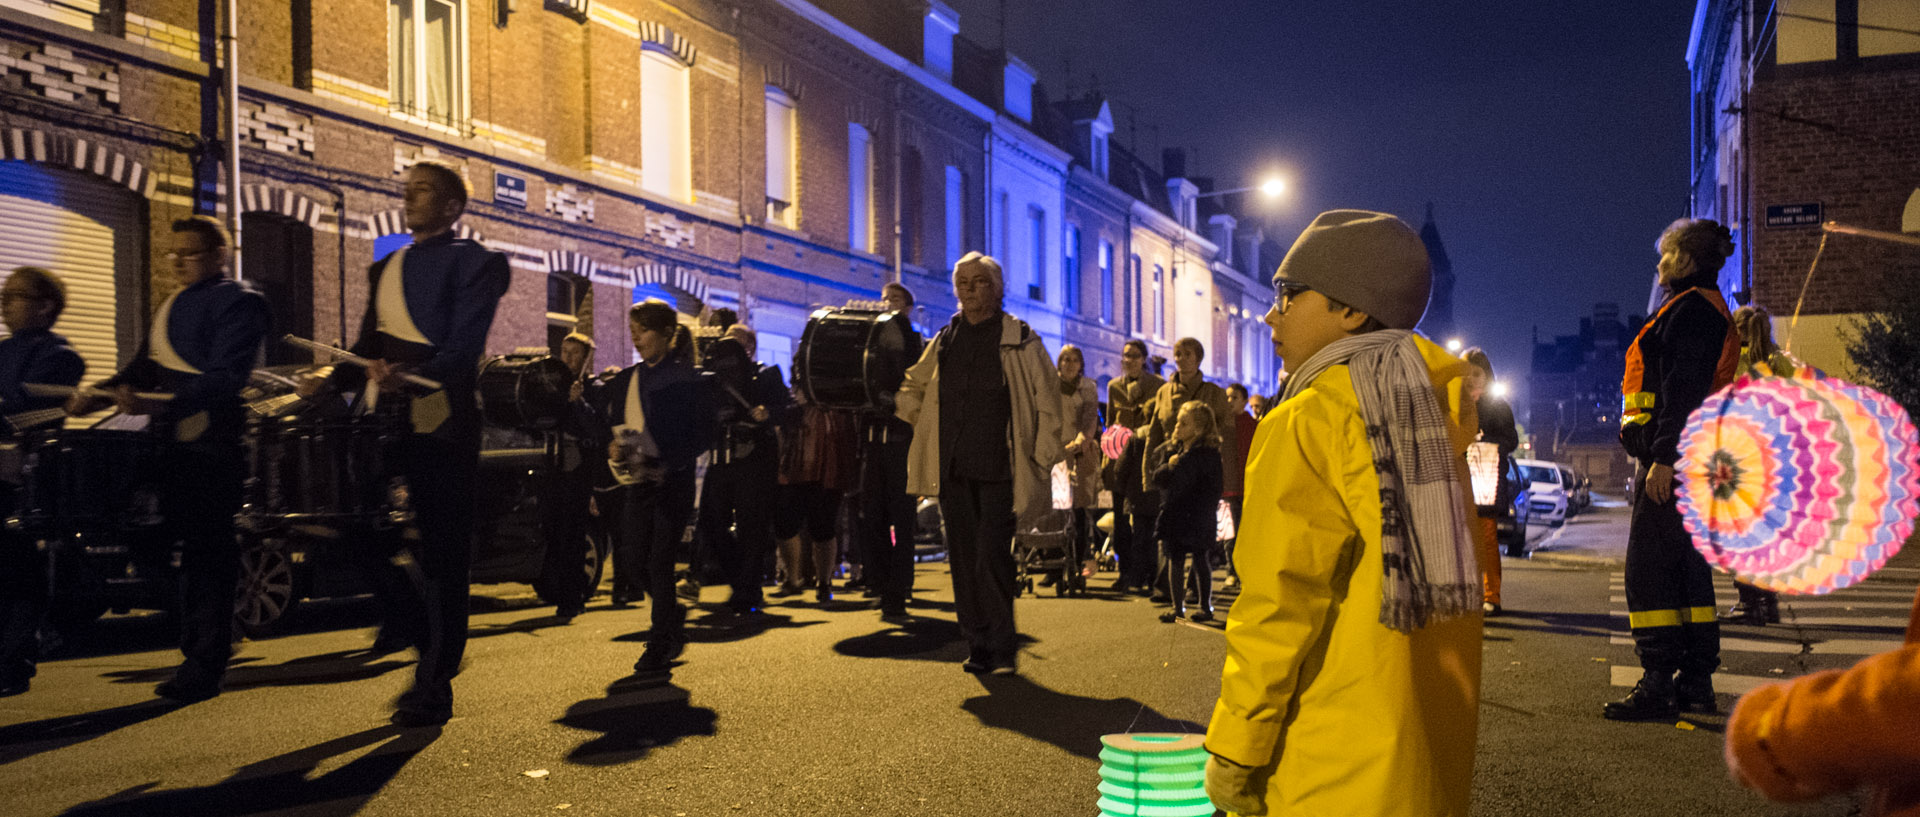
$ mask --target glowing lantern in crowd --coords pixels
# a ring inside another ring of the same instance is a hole
[[[1204,789],[1205,766],[1208,756],[1202,735],[1140,733],[1103,736],[1098,804],[1102,817],[1209,817],[1216,812]]]
[[[1107,428],[1101,438],[1101,449],[1106,458],[1110,460],[1117,460],[1121,458],[1134,435],[1132,429],[1122,425],[1114,425]]]
[[[1469,445],[1466,454],[1470,475],[1474,503],[1479,506],[1491,506],[1497,504],[1500,478],[1500,460],[1497,443],[1481,441]]]
[[[1696,547],[1712,565],[1756,586],[1791,594],[1822,594],[1855,584],[1886,563],[1913,531],[1915,515],[1920,511],[1920,441],[1906,411],[1884,394],[1835,379],[1816,377],[1778,377],[1752,371],[1715,394],[1690,416],[1680,442],[1678,504]]]

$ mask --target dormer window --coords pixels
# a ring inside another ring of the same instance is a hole
[[[1011,55],[1007,55],[1004,71],[1004,91],[1003,108],[1010,115],[1024,122],[1031,122],[1033,118],[1032,110],[1033,90],[1036,76],[1032,69]]]
[[[953,39],[959,32],[958,15],[954,10],[935,0],[931,0],[923,20],[923,46],[922,65],[926,70],[944,80],[951,81],[953,69]]]

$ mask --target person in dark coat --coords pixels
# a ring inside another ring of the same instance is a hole
[[[356,392],[360,409],[392,414],[411,429],[388,452],[406,480],[418,538],[406,540],[418,568],[412,596],[387,592],[389,620],[375,651],[411,643],[420,651],[413,686],[398,699],[392,722],[405,727],[438,725],[452,717],[452,679],[459,673],[466,643],[475,495],[483,424],[477,394],[477,371],[499,302],[512,283],[507,257],[457,235],[454,227],[465,212],[470,189],[457,169],[435,161],[422,161],[408,168],[404,190],[405,218],[413,242],[369,267],[369,302],[353,352],[372,361],[367,367],[337,366],[324,386],[336,392]],[[408,381],[413,374],[441,385],[434,391]]]
[[[1467,388],[1468,399],[1475,403],[1479,423],[1478,440],[1495,444],[1498,453],[1497,474],[1505,475],[1520,441],[1512,408],[1505,399],[1492,394],[1491,383],[1494,377],[1489,356],[1479,347],[1472,347],[1461,353],[1461,357],[1474,366],[1477,373],[1469,376]],[[1476,506],[1477,521],[1484,528],[1483,535],[1476,540],[1483,584],[1483,610],[1486,615],[1499,615],[1502,611],[1502,570],[1496,526],[1500,517],[1512,513],[1512,497],[1506,480],[1501,479],[1501,487],[1492,506]]]
[[[1212,410],[1202,401],[1188,401],[1179,409],[1166,463],[1151,476],[1155,486],[1161,493],[1161,506],[1154,532],[1168,561],[1166,588],[1173,608],[1160,616],[1163,622],[1172,622],[1186,616],[1185,593],[1187,563],[1191,557],[1198,611],[1191,616],[1196,623],[1213,620],[1210,554],[1216,537],[1217,510],[1222,497],[1224,478],[1220,452],[1221,438]]]
[[[714,396],[719,426],[700,493],[698,538],[716,547],[719,560],[732,588],[727,608],[739,615],[760,613],[764,604],[762,587],[766,561],[773,553],[772,514],[779,467],[779,447],[775,429],[786,420],[794,404],[778,367],[758,364],[753,358],[756,335],[744,326],[735,325],[708,347],[704,366],[718,391]]]
[[[11,334],[0,342],[0,413],[14,444],[24,447],[28,441],[19,438],[38,428],[59,421],[65,397],[28,395],[22,384],[78,385],[84,374],[84,361],[62,336],[50,331],[67,303],[65,285],[50,271],[35,267],[15,268],[0,288],[0,314]],[[0,530],[0,697],[25,693],[36,671],[40,627],[49,600],[45,556],[25,535]],[[17,473],[0,475],[0,516],[9,516],[17,511]]]
[[[240,556],[232,519],[241,507],[245,465],[241,442],[246,412],[240,396],[256,364],[272,318],[266,299],[250,288],[229,278],[231,240],[221,222],[207,216],[196,216],[173,223],[173,250],[168,254],[180,289],[161,304],[142,348],[127,366],[98,386],[114,393],[112,401],[123,414],[152,416],[149,427],[166,441],[160,457],[168,471],[195,477],[160,481],[164,536],[181,544],[181,647],[185,659],[172,678],[154,688],[157,695],[186,704],[218,695],[232,648],[232,619]],[[67,405],[70,415],[92,413],[104,400],[77,394]],[[141,398],[140,393],[171,393],[166,402]]]

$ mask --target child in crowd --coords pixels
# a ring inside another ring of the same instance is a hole
[[[1171,453],[1166,464],[1153,475],[1153,483],[1162,493],[1162,508],[1154,531],[1168,560],[1167,589],[1173,609],[1161,615],[1161,621],[1172,623],[1185,615],[1185,571],[1189,555],[1192,559],[1198,610],[1191,618],[1198,623],[1213,620],[1210,553],[1215,539],[1217,509],[1223,494],[1223,469],[1219,448],[1221,437],[1213,411],[1204,403],[1192,400],[1181,407],[1177,416]]]

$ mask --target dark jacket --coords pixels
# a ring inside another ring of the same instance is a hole
[[[63,336],[41,329],[20,332],[0,341],[0,415],[14,415],[28,411],[57,408],[64,404],[66,398],[58,396],[39,397],[28,395],[21,386],[26,383],[77,386],[84,374],[84,361]],[[10,421],[0,421],[0,431],[18,431]]]
[[[1628,454],[1639,460],[1671,466],[1678,460],[1678,442],[1688,418],[1717,387],[1715,381],[1727,348],[1732,326],[1722,308],[1707,299],[1721,297],[1716,289],[1690,291],[1684,286],[1677,286],[1676,302],[1655,317],[1635,341],[1645,370],[1640,379],[1642,390],[1654,396],[1648,421],[1622,427],[1621,441]]]
[[[261,344],[271,325],[271,312],[264,297],[246,285],[220,276],[193,284],[180,292],[170,312],[167,340],[182,360],[201,372],[197,375],[166,368],[151,357],[151,339],[145,339],[127,367],[100,384],[105,387],[127,384],[138,390],[166,392],[174,395],[154,417],[155,430],[183,441],[238,442],[245,424],[245,408],[239,394],[248,381],[259,356]]]
[[[608,429],[625,424],[628,389],[636,377],[640,378],[641,402],[648,430],[659,450],[664,466],[670,471],[692,468],[697,457],[710,447],[713,411],[699,372],[683,358],[672,357],[652,367],[641,362],[618,372],[587,396]]]
[[[1505,478],[1513,454],[1519,446],[1517,427],[1511,406],[1507,401],[1489,394],[1481,397],[1476,406],[1481,440],[1495,444],[1498,450],[1498,472],[1501,476],[1499,489],[1494,506],[1477,506],[1478,515],[1485,517],[1506,515],[1519,487]]]
[[[1152,478],[1154,486],[1162,492],[1161,510],[1155,528],[1155,536],[1169,548],[1190,553],[1210,546],[1215,539],[1217,509],[1223,494],[1223,468],[1219,448],[1201,443],[1176,454],[1177,462],[1157,468]]]

